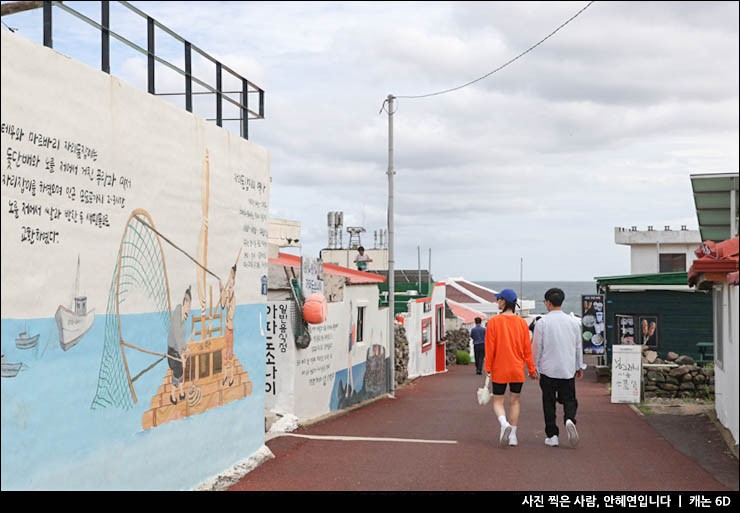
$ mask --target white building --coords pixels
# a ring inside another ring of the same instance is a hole
[[[621,227],[614,227],[615,243],[630,246],[630,274],[653,274],[665,272],[686,272],[695,258],[694,250],[702,241],[699,230],[689,230],[683,225],[680,230],[673,230],[668,226],[664,226],[662,230],[655,230],[652,226],[648,226],[646,230],[638,230],[635,225],[628,229]]]

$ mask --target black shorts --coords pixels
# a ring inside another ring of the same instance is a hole
[[[492,382],[492,395],[504,395],[505,391],[506,391],[507,383],[500,383]],[[519,382],[515,383],[508,383],[510,391],[513,393],[521,393],[523,382]]]

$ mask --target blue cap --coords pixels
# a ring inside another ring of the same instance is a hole
[[[497,293],[496,296],[497,299],[501,298],[508,302],[512,303],[516,303],[517,299],[517,295],[515,291],[511,289],[507,288]]]

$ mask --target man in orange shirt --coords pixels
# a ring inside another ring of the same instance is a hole
[[[515,315],[517,296],[513,289],[504,289],[495,295],[500,313],[489,320],[486,327],[485,350],[485,370],[491,378],[493,398],[493,410],[499,421],[501,427],[499,441],[500,447],[514,446],[518,445],[517,428],[520,412],[520,394],[525,378],[523,369],[526,364],[531,379],[538,379],[538,375],[533,359],[528,325],[522,317]],[[510,390],[510,415],[507,421],[504,402],[507,383]]]

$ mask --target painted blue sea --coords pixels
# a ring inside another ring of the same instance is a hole
[[[54,319],[2,320],[2,350],[6,363],[22,363],[23,367],[16,377],[2,377],[2,490],[13,490],[166,490],[181,489],[184,482],[194,487],[255,453],[262,446],[264,433],[265,339],[259,328],[265,317],[265,305],[238,305],[235,314],[235,354],[248,372],[252,387],[251,395],[197,415],[169,422],[145,431],[142,427],[142,418],[168,369],[166,361],[156,356],[127,349],[126,355],[132,378],[144,371],[132,384],[138,401],[129,409],[112,406],[94,410],[91,406],[100,382],[110,378],[101,367],[107,314],[98,314],[90,331],[73,348],[62,351]],[[158,314],[126,315],[124,337],[166,352],[166,334]],[[40,335],[37,347],[25,350],[16,348],[15,337],[22,331]],[[214,450],[214,444],[230,450]]]
[[[565,301],[562,308],[567,313],[572,312],[579,316],[581,315],[581,295],[591,295],[597,293],[596,281],[564,281],[560,282],[544,281],[524,281],[520,283],[519,281],[482,281],[470,280],[480,285],[498,291],[504,288],[510,288],[516,291],[517,295],[526,300],[535,300],[535,309],[533,313],[542,314],[547,313],[544,303],[544,294],[549,288],[556,287],[562,289],[565,294]]]

